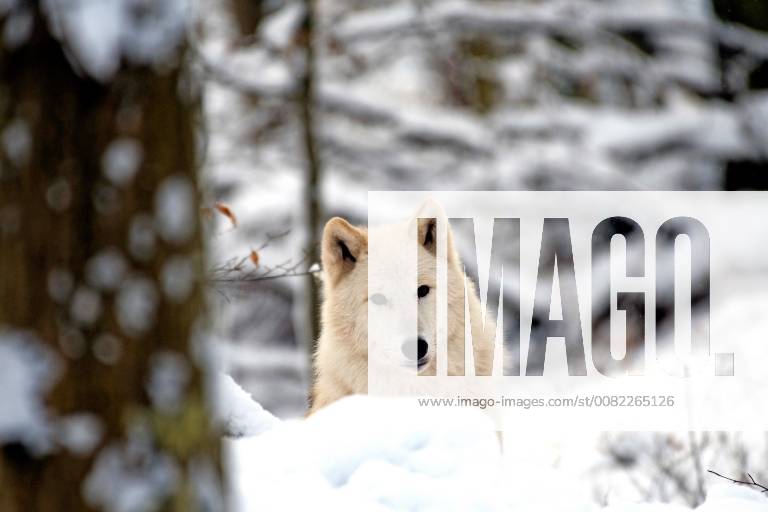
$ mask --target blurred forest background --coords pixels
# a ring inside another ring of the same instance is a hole
[[[316,242],[324,220],[337,214],[364,225],[368,190],[768,190],[768,3],[761,0],[197,0],[189,22],[177,23],[185,1],[110,0],[101,11],[85,2],[0,0],[0,130],[3,153],[0,194],[2,324],[45,325],[43,338],[55,339],[66,357],[78,359],[85,346],[93,348],[92,381],[111,379],[103,366],[132,351],[106,329],[153,341],[157,350],[191,352],[186,343],[197,331],[199,318],[208,318],[225,367],[265,408],[284,418],[303,415],[310,378],[309,355],[317,330]],[[711,463],[768,478],[767,454],[734,433],[607,436],[595,471],[608,486],[606,473],[626,479],[642,498],[699,503],[703,497],[703,471]],[[161,410],[137,412],[159,439],[168,417],[199,419],[201,382],[187,360],[148,353],[130,361],[141,371],[125,371],[123,386],[97,395],[82,389],[60,391],[56,399],[64,409],[85,395],[97,410],[106,401],[130,400]],[[218,473],[215,448],[206,425],[170,448],[192,475],[205,474],[212,490]],[[136,396],[154,367],[161,382],[184,383],[183,407],[163,410],[164,396]],[[102,298],[92,290],[115,291],[116,315],[102,320]],[[97,249],[121,244],[128,233],[131,272],[120,254]],[[123,429],[118,419],[102,428],[114,436]],[[61,323],[61,306],[72,300],[67,325]],[[179,504],[195,493],[179,485]],[[120,450],[133,453],[144,445],[132,442]],[[75,275],[58,271],[64,258]],[[83,477],[87,466],[80,464],[72,479]],[[193,499],[216,500],[214,490]],[[19,465],[16,451],[3,454]],[[190,221],[200,208],[203,222]]]
[[[268,239],[270,243],[259,252],[263,265],[298,264],[307,248],[308,197],[318,197],[323,219],[337,214],[365,224],[367,190],[719,190],[764,189],[768,184],[768,5],[752,0],[569,1],[545,0],[522,2],[470,1],[319,1],[315,6],[311,78],[302,73],[302,3],[232,1],[204,3],[198,46],[205,72],[206,174],[214,200],[227,204],[237,216],[238,228],[227,232],[228,219],[222,219],[213,245],[218,262],[245,255]],[[309,340],[301,278],[286,278],[225,286],[223,338],[259,353],[247,361],[238,352],[244,380],[269,382],[269,392],[258,397],[281,414],[299,414],[303,407],[307,358],[299,354]],[[313,91],[313,135],[307,140],[302,103],[308,77]]]

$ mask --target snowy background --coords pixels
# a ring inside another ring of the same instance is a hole
[[[570,190],[701,190],[764,188],[768,107],[768,83],[761,82],[768,57],[768,37],[753,29],[719,20],[707,0],[655,0],[643,3],[616,1],[463,2],[319,2],[317,53],[319,110],[317,121],[323,165],[321,188],[325,218],[337,215],[365,224],[367,190]],[[209,0],[203,4],[199,48],[206,69],[205,110],[206,144],[205,169],[214,200],[223,202],[237,215],[237,228],[220,215],[212,244],[215,265],[247,254],[271,236],[288,232],[259,251],[261,264],[276,265],[301,259],[303,158],[295,107],[286,100],[295,88],[296,52],[291,43],[302,7],[296,3],[266,2],[254,35],[239,36],[230,4]],[[270,408],[287,417],[302,414],[307,358],[296,352],[307,346],[295,324],[294,298],[303,280],[292,278],[226,286],[219,298],[222,338],[235,347],[246,385]],[[269,393],[259,393],[260,380],[269,383]]]
[[[766,189],[768,182],[768,14],[751,1],[665,0],[412,1],[318,0],[315,38],[318,142],[323,168],[321,187],[324,219],[336,215],[365,224],[367,190],[713,190]],[[236,434],[264,434],[229,442],[238,499],[264,506],[322,504],[342,509],[425,510],[599,510],[680,511],[710,497],[700,511],[767,510],[765,498],[696,471],[710,468],[734,476],[748,470],[761,482],[768,476],[765,434],[685,433],[575,435],[567,439],[534,439],[508,449],[503,458],[471,414],[455,420],[467,428],[452,435],[430,433],[431,418],[414,419],[398,405],[353,398],[309,420],[303,421],[310,375],[299,301],[305,282],[296,276],[255,282],[220,283],[214,296],[218,339],[229,374],[271,414],[268,427],[256,427],[257,414],[244,399]],[[261,266],[301,263],[304,162],[295,105],[291,101],[301,60],[295,41],[303,4],[278,0],[264,1],[249,25],[237,1],[203,0],[194,39],[204,77],[205,173],[213,201],[225,204],[238,220],[216,215],[211,246],[214,267],[248,255],[257,247]],[[739,328],[755,317],[737,306],[720,319]],[[681,506],[625,508],[622,501],[668,501]]]

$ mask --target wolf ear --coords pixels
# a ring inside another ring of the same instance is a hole
[[[436,254],[437,247],[436,243],[437,231],[437,218],[418,218],[418,243],[421,245],[431,253]]]
[[[446,213],[442,206],[434,199],[428,198],[420,207],[415,215],[418,225],[418,241],[431,255],[436,255],[437,251],[437,230],[438,222],[445,223],[447,239],[448,259],[449,262],[458,261],[458,255],[453,244],[453,233]]]
[[[431,253],[436,255],[437,246],[436,242],[437,238],[437,227],[438,221],[447,223],[447,217],[445,212],[441,205],[433,198],[429,198],[419,207],[414,217],[418,220],[418,237],[419,243]],[[450,239],[450,226],[447,226],[449,241]]]
[[[323,234],[322,247],[322,261],[324,270],[329,277],[332,284],[336,284],[341,277],[354,268],[360,256],[366,249],[367,237],[364,231],[351,225],[345,220],[339,217],[334,217],[326,223]]]

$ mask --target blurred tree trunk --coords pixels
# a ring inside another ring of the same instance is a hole
[[[33,6],[31,36],[15,48],[0,48],[0,345],[19,332],[55,356],[59,370],[45,399],[47,407],[50,446],[41,452],[32,449],[22,438],[0,437],[0,508],[3,512],[115,510],[142,491],[137,510],[221,510],[219,443],[210,426],[204,400],[204,379],[192,357],[192,341],[205,309],[201,284],[202,240],[198,222],[194,120],[198,99],[182,60],[157,70],[149,66],[124,64],[104,85],[75,72],[60,43],[51,36],[44,16]],[[5,23],[0,11],[0,33]]]
[[[764,51],[744,45],[734,45],[732,41],[720,40],[719,45],[720,71],[722,87],[721,96],[724,100],[736,103],[749,104],[754,97],[765,93],[768,88],[768,59]],[[768,159],[765,152],[747,156],[741,156],[726,160],[723,165],[723,188],[727,190],[768,190]],[[768,2],[758,2],[751,0],[713,0],[713,8],[718,18],[729,25],[736,27],[746,27],[749,31],[768,32]],[[746,137],[754,138],[758,147],[764,146],[764,133],[751,127],[745,133]]]
[[[315,50],[313,45],[314,35],[314,0],[304,0],[304,12],[298,40],[303,48],[303,69],[300,77],[298,102],[302,141],[306,160],[305,169],[304,203],[305,253],[309,265],[319,261],[318,247],[321,216],[320,185],[322,170],[315,128]],[[320,328],[319,315],[319,287],[314,275],[307,275],[306,280],[306,290],[304,319],[306,323],[305,329],[310,358],[314,353]]]
[[[241,36],[247,37],[255,33],[264,14],[263,4],[263,0],[230,0],[231,10],[234,16],[237,28]]]
[[[718,17],[726,21],[742,24],[752,29],[762,31],[768,31],[768,3],[762,1],[748,0],[713,0],[713,7]]]

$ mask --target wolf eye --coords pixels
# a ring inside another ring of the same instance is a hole
[[[384,295],[380,293],[375,293],[377,294],[373,294],[370,298],[370,301],[377,305],[382,305],[386,304],[387,300],[385,296]]]
[[[429,293],[430,289],[430,287],[426,285],[422,285],[418,287],[417,293],[419,298],[423,298],[424,297]]]

